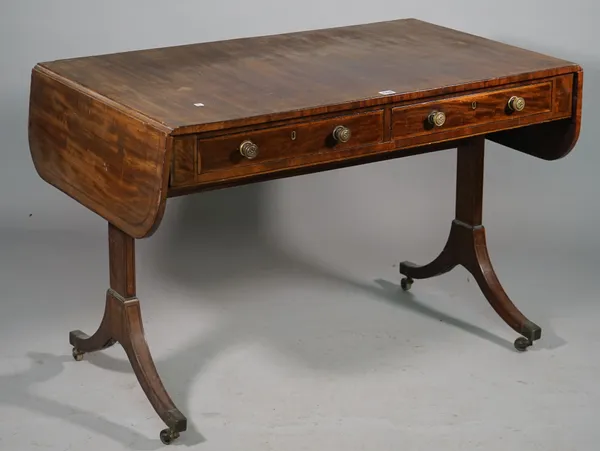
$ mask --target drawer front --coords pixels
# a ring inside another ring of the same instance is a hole
[[[393,108],[392,113],[392,131],[394,139],[410,138],[445,132],[462,128],[513,120],[523,117],[544,113],[552,112],[552,91],[553,83],[549,81],[543,83],[463,96],[435,101]],[[521,110],[511,109],[509,105],[511,98],[525,100],[525,107]],[[441,119],[442,125],[435,124],[435,117],[429,117],[435,113],[442,114]]]
[[[234,134],[215,138],[199,139],[197,143],[197,181],[207,180],[222,177],[225,172],[227,177],[259,172],[287,165],[287,160],[294,157],[341,151],[376,144],[383,141],[384,120],[383,109],[364,113],[347,115],[311,122]],[[350,138],[346,142],[334,139],[334,130],[338,127],[344,127],[350,131]],[[241,147],[246,141],[256,146],[257,155],[253,158],[244,157]]]

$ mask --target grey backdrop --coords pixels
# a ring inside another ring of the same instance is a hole
[[[524,310],[545,327],[545,349],[558,349],[570,341],[565,330],[549,325],[579,312],[592,319],[599,265],[597,231],[600,225],[599,179],[600,154],[595,144],[599,137],[597,105],[599,104],[600,58],[597,46],[598,4],[595,1],[505,0],[501,2],[471,1],[307,0],[295,1],[34,1],[0,0],[0,329],[4,331],[1,374],[10,375],[5,385],[0,385],[0,449],[34,449],[32,433],[37,441],[66,450],[66,441],[53,435],[53,419],[83,443],[155,450],[158,424],[138,389],[135,394],[143,418],[150,418],[148,429],[116,424],[95,417],[101,409],[88,400],[72,411],[64,407],[75,402],[66,394],[65,376],[56,374],[67,364],[69,352],[65,334],[70,327],[91,331],[99,321],[107,281],[106,223],[45,183],[35,174],[27,144],[28,77],[36,62],[77,56],[414,17],[580,63],[585,70],[583,128],[575,152],[556,162],[546,162],[490,143],[487,145],[484,216],[492,259],[506,288]],[[369,292],[369,281],[379,280],[380,285],[398,284],[397,262],[406,259],[425,263],[441,250],[453,218],[455,151],[379,163],[170,200],[161,229],[151,238],[138,243],[139,293],[159,369],[174,397],[189,412],[195,411],[185,397],[191,382],[203,365],[173,351],[187,343],[189,354],[218,356],[220,339],[228,342],[240,332],[238,343],[247,343],[243,330],[246,319],[264,315],[263,332],[255,333],[284,353],[294,355],[303,366],[325,368],[336,375],[370,363],[374,341],[342,352],[346,359],[333,369],[321,342],[301,351],[284,340],[296,324],[282,319],[292,314],[298,321],[310,320],[303,331],[313,337],[324,337],[338,318],[340,327],[359,328],[357,321],[370,310],[346,310],[340,296],[339,306],[329,307],[301,307],[304,294],[296,294],[303,283],[319,286],[315,279],[338,282],[351,291]],[[461,321],[471,313],[466,302],[454,317],[439,313],[439,319],[486,340],[480,352],[493,354],[494,343],[508,348],[515,335],[500,323],[461,270],[423,284],[431,296],[470,297],[476,312],[472,325]],[[190,323],[194,307],[210,319],[212,310],[232,307],[207,349],[194,351],[193,342],[178,336]],[[66,370],[83,394],[86,390],[80,384],[101,385],[106,370],[126,371],[127,366],[97,361],[97,365],[108,368]],[[187,439],[189,445],[200,443],[211,415],[197,410]],[[30,384],[44,380],[52,384],[48,393],[64,393],[50,403],[32,398]],[[497,449],[544,443],[541,436],[517,436]],[[583,445],[565,449],[598,449],[584,443],[596,433],[589,419],[577,431]],[[272,278],[281,273],[286,281],[276,295],[263,293]],[[362,449],[359,442],[317,442],[329,449]],[[30,368],[29,362],[48,363],[28,377],[10,377]],[[379,443],[370,438],[371,449],[398,449],[393,441]],[[76,435],[77,427],[96,434],[93,442]],[[408,310],[437,318],[429,307],[417,306]],[[214,446],[216,431],[204,449],[238,449],[228,445]],[[119,415],[134,407],[126,402],[110,419],[119,424]],[[306,449],[295,442],[283,440],[279,449]],[[21,425],[36,420],[37,432],[27,432]],[[256,300],[251,308],[239,307],[244,297]],[[422,445],[416,434],[413,449],[436,449]],[[572,348],[582,366],[587,357]],[[289,273],[301,277],[287,286]],[[21,431],[19,442],[6,437]],[[597,373],[586,367],[590,378],[597,380]],[[589,336],[580,336],[582,343],[596,340]],[[500,420],[511,423],[512,412]],[[369,431],[350,424],[349,430]],[[86,371],[87,383],[78,371]]]

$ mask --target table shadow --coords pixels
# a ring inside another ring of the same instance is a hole
[[[100,416],[91,411],[84,410],[78,407],[54,400],[35,393],[30,390],[31,386],[49,381],[64,371],[65,365],[74,363],[72,356],[30,352],[26,355],[32,363],[28,370],[6,375],[0,375],[0,403],[13,406],[42,414],[49,417],[59,418],[81,427],[93,433],[109,437],[116,441],[125,445],[135,444],[134,450],[155,450],[164,447],[160,441],[143,436],[132,428],[125,426],[117,421],[111,421]],[[59,437],[60,433],[54,436]]]

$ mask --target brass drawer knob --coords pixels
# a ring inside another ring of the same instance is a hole
[[[248,140],[245,140],[240,146],[240,151],[241,155],[250,160],[256,158],[258,155],[259,150],[257,145],[252,142]]]
[[[508,102],[508,106],[510,110],[520,112],[518,111],[522,111],[525,107],[525,101],[526,100],[521,97],[516,96],[512,96],[509,100]]]
[[[438,111],[434,111],[429,114],[428,119],[429,123],[434,126],[439,127],[443,126],[446,120],[446,116],[445,113]]]
[[[336,141],[343,143],[348,142],[351,137],[351,132],[349,128],[340,125],[340,126],[335,127],[334,131],[333,132],[333,136]]]

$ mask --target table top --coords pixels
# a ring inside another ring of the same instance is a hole
[[[424,95],[469,88],[469,83],[490,86],[502,78],[502,83],[529,79],[546,71],[548,76],[575,71],[577,66],[573,63],[415,19],[404,19],[361,25],[134,51],[40,63],[37,70],[49,71],[97,95],[109,99],[174,130],[206,124],[206,129],[222,128],[229,122],[251,117],[267,119],[284,118],[285,113],[322,106],[347,104],[353,102],[383,102],[401,99],[403,95]]]

